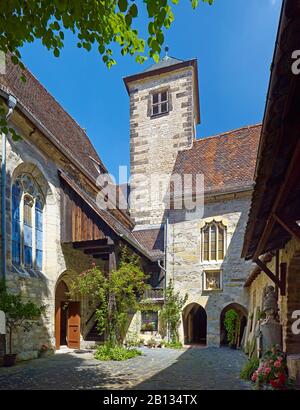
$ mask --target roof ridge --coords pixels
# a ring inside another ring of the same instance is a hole
[[[243,130],[255,128],[260,127],[262,127],[262,123],[258,123],[256,124],[245,126],[227,131],[222,133],[217,134],[208,136],[206,137],[201,137],[194,140],[194,142],[198,143],[197,142],[209,139],[216,138],[228,135],[229,134]]]

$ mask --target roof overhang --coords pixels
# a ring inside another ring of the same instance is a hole
[[[199,90],[198,67],[197,63],[197,59],[192,59],[168,66],[159,68],[155,70],[154,69],[150,71],[145,71],[141,73],[129,76],[123,78],[124,83],[126,87],[128,94],[130,94],[129,84],[156,76],[160,76],[166,73],[190,67],[194,70],[195,87],[196,109],[196,120],[198,125],[200,122],[200,111]]]
[[[297,231],[296,222],[300,218],[300,75],[293,74],[292,69],[293,60],[292,55],[294,51],[300,48],[300,0],[285,0],[283,3],[274,56],[261,137],[258,153],[255,177],[255,184],[249,218],[246,230],[242,254],[245,259],[256,259],[261,255],[273,250],[283,248],[291,238],[291,231],[285,228],[292,223]]]

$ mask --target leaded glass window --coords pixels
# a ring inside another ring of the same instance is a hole
[[[28,174],[21,174],[15,181],[12,187],[12,261],[14,265],[21,266],[30,269],[41,271],[43,263],[43,215],[44,201],[39,187],[32,177]]]
[[[224,226],[220,223],[216,223],[215,221],[206,224],[202,231],[202,261],[216,261],[224,259],[225,251],[225,235],[226,231]]]

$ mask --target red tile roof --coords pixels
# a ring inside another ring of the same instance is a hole
[[[50,132],[61,146],[65,150],[69,153],[71,157],[79,162],[85,169],[91,177],[95,179],[99,175],[96,168],[96,164],[90,157],[94,158],[100,165],[104,167],[101,160],[85,132],[44,87],[40,83],[29,70],[22,71],[20,67],[13,64],[9,56],[6,59],[6,74],[0,75],[0,88],[4,91],[12,94],[17,98],[20,105],[36,119],[41,126]],[[22,73],[26,78],[26,83],[21,80]]]
[[[241,188],[252,185],[255,171],[256,159],[261,130],[260,124],[234,130],[211,137],[202,138],[195,141],[191,149],[179,152],[174,167],[173,174],[190,174],[195,175],[200,174],[204,174],[204,182],[205,192],[223,191]]]
[[[136,240],[146,248],[151,256],[158,259],[163,259],[164,251],[164,231],[163,227],[161,228],[137,230],[132,232]]]

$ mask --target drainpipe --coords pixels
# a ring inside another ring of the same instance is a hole
[[[169,219],[167,216],[166,220],[164,232],[164,266],[161,265],[161,261],[159,259],[158,264],[159,268],[163,270],[165,274],[164,283],[164,300],[166,296],[167,280],[167,251],[168,247],[167,245],[168,235],[168,231]]]
[[[6,242],[6,148],[7,136],[3,131],[2,136],[2,150],[1,173],[1,194],[2,192],[1,200],[1,217],[2,251],[2,277],[5,286],[6,276],[6,247],[7,249]],[[8,101],[8,112],[6,115],[6,121],[8,121],[12,114],[17,102],[16,98],[9,94]]]

